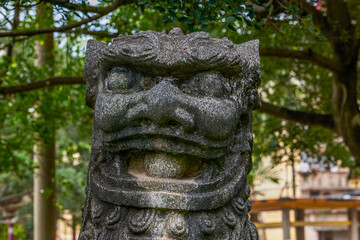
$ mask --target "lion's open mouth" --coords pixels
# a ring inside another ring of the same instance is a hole
[[[139,179],[148,178],[153,178],[152,181],[161,181],[165,179],[192,180],[207,176],[203,172],[210,165],[216,164],[221,165],[220,160],[225,155],[229,141],[228,139],[220,141],[209,140],[193,135],[187,134],[181,131],[176,131],[176,129],[162,128],[151,128],[129,128],[117,133],[104,133],[104,145],[107,150],[117,155],[121,155],[121,161],[124,161],[127,173]],[[211,171],[212,179],[216,178],[216,173]],[[216,168],[220,170],[219,166]]]
[[[121,186],[122,188],[131,190],[138,189],[149,191],[162,191],[180,193],[195,191],[201,186],[203,187],[212,185],[217,182],[221,181],[220,178],[224,176],[223,172],[224,166],[224,158],[231,139],[219,140],[218,141],[206,139],[192,134],[188,134],[173,128],[162,128],[151,126],[144,127],[131,127],[115,133],[104,133],[103,144],[114,160],[108,160],[100,169],[104,178],[114,186]]]
[[[199,186],[207,188],[220,181],[220,178],[223,177],[224,163],[223,158],[210,159],[205,159],[201,157],[182,153],[175,153],[158,151],[140,150],[135,150],[112,153],[113,157],[110,161],[106,161],[99,165],[100,176],[112,185],[120,187],[129,190],[138,189],[150,191],[162,191],[182,193],[196,190]]]
[[[144,177],[161,178],[184,179],[195,179],[200,177],[201,175],[203,164],[204,159],[200,157],[184,154],[178,154],[162,152],[152,151],[148,151],[134,150],[129,152],[127,156],[126,163],[127,172],[130,174],[139,178]]]
[[[249,159],[249,155],[243,155],[236,151],[228,150],[232,143],[232,139],[214,141],[166,129],[159,132],[149,128],[141,131],[131,129],[124,132],[112,133],[103,133],[103,145],[107,151],[102,153],[102,159],[98,159],[98,164],[91,169],[91,176],[97,180],[93,182],[93,189],[100,199],[116,204],[140,207],[149,207],[171,209],[203,209],[205,202],[211,201],[210,208],[219,207],[231,198],[234,189],[240,188],[242,178],[246,176],[244,166],[241,162],[245,163]]]

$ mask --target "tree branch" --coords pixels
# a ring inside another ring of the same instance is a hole
[[[98,7],[86,5],[70,3],[70,2],[62,0],[45,0],[45,2],[47,2],[57,6],[66,8],[70,10],[80,11],[94,13],[103,14],[107,14],[106,11],[106,7]],[[139,1],[135,0],[127,0],[122,3],[122,4],[118,5],[118,6],[129,3],[136,3]]]
[[[347,31],[351,32],[351,19],[350,15],[346,1],[342,0],[333,0],[329,1],[326,1],[326,5],[327,13],[328,18],[332,20],[335,23],[332,25],[335,25],[335,29],[340,29],[337,31],[341,34],[343,34]]]
[[[357,24],[356,22],[354,33],[355,31],[355,38],[359,40],[360,38],[360,16],[357,20]]]
[[[8,23],[12,26],[13,26],[13,23],[1,10],[0,13]]]
[[[328,114],[323,114],[309,113],[293,110],[288,109],[283,107],[279,107],[266,102],[262,102],[262,106],[257,110],[260,112],[269,114],[279,118],[312,126],[317,126],[327,128],[331,130],[335,131],[334,123],[332,115]],[[85,84],[82,76],[76,77],[68,76],[63,77],[54,77],[26,84],[17,85],[17,86],[0,87],[0,94],[3,95],[11,94],[20,93],[31,91],[43,88],[53,86],[62,85]]]
[[[313,6],[305,0],[296,0],[295,2],[298,6],[301,11],[303,11],[308,14],[311,14],[314,23],[320,30],[323,35],[329,40],[331,40],[338,37],[337,35],[333,33],[333,30],[330,23],[328,22],[327,17],[324,16],[322,12],[318,10]]]
[[[335,132],[335,127],[333,117],[331,114],[319,114],[307,112],[292,110],[282,107],[276,106],[266,102],[262,101],[261,106],[258,110],[260,112],[269,114],[275,117],[298,123],[299,123],[311,126],[321,127],[329,129]]]
[[[333,60],[313,51],[309,48],[310,49],[300,51],[296,50],[283,49],[279,48],[264,48],[260,49],[260,55],[266,57],[273,57],[292,58],[304,60],[308,60],[317,65],[325,68],[334,72],[338,72],[342,70],[341,69]]]
[[[41,1],[41,0],[40,1],[34,4],[28,4],[30,5],[16,3],[12,6],[16,7],[27,8],[31,8],[36,6],[42,3],[43,2],[45,1]]]
[[[81,25],[86,24],[103,16],[105,16],[101,14],[97,14],[92,17],[83,20],[79,22],[74,23],[60,27],[51,28],[47,28],[30,30],[18,31],[0,32],[0,37],[5,37],[24,36],[32,36],[40,34],[56,32],[64,32],[70,29],[81,26]]]
[[[0,37],[5,37],[24,36],[32,36],[40,34],[56,32],[64,32],[66,31],[90,22],[94,20],[98,19],[107,14],[113,11],[118,7],[125,4],[134,2],[132,1],[134,0],[115,0],[114,3],[106,7],[103,7],[101,11],[97,14],[93,16],[78,22],[63,26],[59,27],[51,28],[36,29],[32,30],[16,31],[0,32]]]
[[[354,42],[355,49],[358,53],[359,52],[360,46],[360,17],[359,19],[358,17],[357,22],[355,26],[354,32],[355,44]],[[360,70],[359,71],[360,73]]]
[[[85,83],[82,76],[78,77],[66,76],[62,77],[54,77],[45,79],[30,83],[13,86],[0,87],[0,94],[3,95],[26,92],[51,86],[62,85],[81,84],[85,84]]]
[[[118,36],[120,34],[118,33],[110,33],[106,31],[93,31],[78,29],[80,30],[69,30],[65,32],[68,33],[83,34],[88,35],[95,36],[103,38],[113,38]]]

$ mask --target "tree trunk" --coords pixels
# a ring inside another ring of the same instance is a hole
[[[38,141],[34,147],[34,160],[39,167],[35,169],[34,176],[34,240],[56,240],[56,223],[55,186],[55,130],[49,130],[46,132],[38,132],[37,137]],[[36,41],[35,46],[37,57],[35,64],[37,67],[44,68],[51,68],[54,58],[52,52],[54,48],[54,41],[53,34],[46,34]],[[37,15],[40,20],[42,19],[45,21],[39,21],[39,27],[48,27],[49,23],[43,22],[53,18],[52,8],[48,8],[44,3],[37,6]],[[39,119],[44,117],[43,113],[37,111],[37,116]],[[42,104],[41,102],[37,104]]]
[[[76,230],[77,224],[75,215],[72,215],[72,239],[75,240],[76,240],[77,235]]]
[[[41,139],[34,147],[34,159],[39,167],[35,169],[34,178],[34,240],[55,240],[56,234],[56,217],[55,194],[55,144],[54,135],[50,138]]]
[[[354,44],[345,42],[341,43],[337,42],[333,44],[335,62],[341,67],[342,71],[338,72],[335,77],[332,84],[333,86],[333,101],[334,121],[336,130],[343,138],[345,142],[355,159],[355,164],[360,167],[360,116],[357,101],[357,64],[358,58],[357,54],[359,50]]]
[[[356,102],[356,89],[357,85],[356,72],[354,73],[353,69],[349,69],[348,73],[339,74],[333,82],[333,92],[334,114],[335,125],[337,130],[343,138],[345,142],[355,159],[355,164],[360,167],[360,116]]]

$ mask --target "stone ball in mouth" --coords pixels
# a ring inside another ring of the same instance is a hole
[[[194,179],[198,178],[201,174],[203,165],[203,159],[199,157],[182,153],[178,153],[159,151],[137,150],[133,150],[128,153],[126,159],[126,169],[129,174],[138,178],[145,178],[143,177],[151,178],[159,180],[164,179],[176,179],[181,180],[188,179]]]
[[[159,153],[153,152],[155,153],[149,153],[145,154],[144,163],[144,169],[147,174],[152,177],[165,178],[176,178],[178,179],[183,177],[186,171],[188,164],[184,156],[166,153]]]

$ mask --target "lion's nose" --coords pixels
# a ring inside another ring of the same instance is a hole
[[[130,122],[150,121],[164,127],[183,127],[185,131],[189,131],[193,129],[195,124],[194,122],[194,118],[187,109],[186,98],[182,92],[175,86],[170,82],[170,81],[164,80],[156,85],[143,96],[143,100],[138,104],[128,111],[127,117],[129,118]]]

